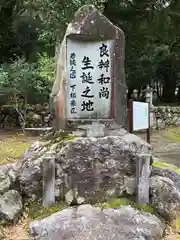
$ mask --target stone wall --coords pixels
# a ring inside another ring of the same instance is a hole
[[[163,129],[170,126],[180,126],[180,106],[175,107],[163,106],[160,106],[156,107],[152,107],[150,117],[152,129],[154,130]],[[52,118],[50,112],[48,103],[42,105],[38,104],[34,105],[29,105],[27,106],[27,110],[26,127],[47,127],[51,126]],[[0,106],[0,126],[4,125],[4,127],[13,127],[18,125],[18,116],[19,116],[14,107],[7,105],[5,106]]]
[[[39,105],[41,104],[37,104],[35,105],[29,105],[27,106],[26,115],[26,123],[25,127],[47,127],[51,126],[52,118],[51,113],[50,115],[49,105],[47,104]],[[8,105],[3,105],[5,106],[0,106],[0,126],[5,127],[20,127],[20,123],[19,115],[16,110],[14,106]]]
[[[150,121],[151,119],[151,125],[153,129],[153,130],[164,129],[170,126],[180,126],[180,106],[175,107],[165,106],[160,106],[156,107],[153,107],[151,110]]]

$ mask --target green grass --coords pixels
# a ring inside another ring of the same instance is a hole
[[[176,229],[179,230],[180,230],[180,216],[176,217]]]
[[[94,205],[100,207],[104,209],[105,208],[114,208],[116,209],[122,206],[125,206],[132,205],[133,202],[130,200],[126,198],[111,198],[106,202],[102,203],[98,203]]]
[[[9,134],[5,134],[5,135],[0,137],[0,164],[6,164],[11,163],[16,161],[21,157],[22,157],[25,152],[37,138],[35,137],[29,137],[22,133],[14,134],[15,133],[10,133]],[[41,141],[46,140],[47,144],[49,146],[50,148],[52,144],[57,143],[57,144],[62,143],[62,145],[68,141],[73,140],[77,137],[74,136],[66,133],[63,134],[63,133],[59,135],[55,134],[54,136],[51,135],[49,136],[49,141],[48,140],[47,142],[48,139],[43,139],[42,137]],[[49,143],[49,145],[48,144],[48,141]]]
[[[39,220],[49,216],[54,213],[69,207],[64,203],[60,202],[59,202],[52,206],[48,208],[44,208],[42,204],[42,201],[37,201],[39,202],[31,202],[27,203],[26,211],[30,220]],[[107,202],[94,204],[96,207],[100,207],[102,209],[112,208],[117,209],[121,207],[122,206],[131,206],[137,209],[145,212],[154,213],[154,209],[149,205],[145,204],[137,204],[131,200],[127,198],[110,198]]]
[[[0,141],[0,164],[4,164],[11,163],[15,161],[21,157],[24,153],[28,149],[32,142],[32,140],[24,135],[22,134],[16,134],[14,135],[10,135],[3,137]]]
[[[103,209],[112,208],[117,209],[121,207],[122,206],[132,206],[132,207],[141,211],[152,213],[152,214],[155,213],[155,212],[152,206],[148,204],[138,204],[133,201],[133,200],[126,198],[110,198],[108,201],[103,203],[98,203],[94,205],[97,206]]]
[[[165,134],[165,135],[168,139],[173,141],[174,142],[180,142],[180,127],[172,127],[168,129],[167,130]]]
[[[162,161],[163,162],[159,161],[154,161],[152,166],[157,168],[164,169],[168,169],[178,174],[179,176],[180,174],[180,169],[178,168],[174,165],[166,163]]]
[[[30,220],[40,220],[44,218],[49,216],[54,213],[64,209],[68,207],[68,206],[61,202],[59,202],[52,206],[48,208],[44,208],[41,200],[37,202],[29,202],[26,209],[28,216]]]

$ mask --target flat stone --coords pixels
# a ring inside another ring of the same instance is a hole
[[[94,207],[90,205],[82,205],[77,208],[78,209],[72,208],[65,209],[39,221],[35,221],[31,222],[29,226],[32,236],[36,236],[40,240],[85,240],[124,240],[126,239],[131,240],[161,239],[163,235],[165,224],[159,219],[155,216],[149,213],[144,213],[129,206],[125,206],[118,209],[109,209],[101,210],[100,208]]]

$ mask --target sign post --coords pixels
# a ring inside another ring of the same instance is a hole
[[[139,154],[139,159],[136,164],[136,201],[141,204],[148,204],[149,202],[149,187],[150,167],[150,160],[151,156],[147,154],[141,153],[143,154]],[[130,125],[129,126],[129,130],[132,134],[133,131],[143,130],[147,130],[147,142],[150,143],[150,104],[146,102],[141,102],[135,101],[134,102],[132,98],[130,101],[129,108],[130,112],[129,121]]]
[[[131,134],[134,131],[142,130],[146,130],[147,132],[147,142],[150,143],[150,104],[146,102],[133,101],[133,99],[130,99],[129,110],[130,110],[129,123],[129,130]]]
[[[149,188],[150,170],[150,157],[152,157],[148,154],[140,154],[139,157],[139,161],[137,161],[136,166],[136,201],[141,204],[149,204]]]

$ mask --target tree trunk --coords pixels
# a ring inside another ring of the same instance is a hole
[[[166,102],[171,102],[175,101],[175,95],[176,83],[175,81],[171,81],[167,80],[163,85],[163,101]]]

